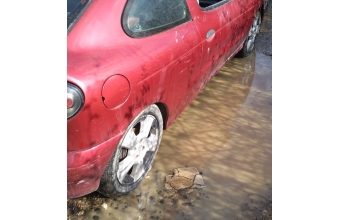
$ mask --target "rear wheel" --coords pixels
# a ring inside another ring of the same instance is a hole
[[[261,15],[260,11],[258,11],[254,20],[251,27],[247,37],[244,42],[243,47],[238,53],[236,56],[239,57],[246,57],[250,55],[254,50],[255,46],[255,41],[256,37],[260,30],[261,20]]]
[[[110,197],[116,195],[126,194],[135,189],[145,177],[152,167],[154,159],[159,147],[163,130],[163,122],[161,113],[159,109],[156,105],[151,105],[142,111],[132,122],[127,129],[112,157],[110,160],[102,177],[98,191],[102,194]]]

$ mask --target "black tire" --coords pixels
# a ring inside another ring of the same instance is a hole
[[[236,55],[236,57],[238,57],[243,58],[248,56],[253,52],[255,47],[255,43],[256,37],[260,30],[261,22],[261,15],[260,11],[258,11],[250,29],[248,33],[248,35],[245,40],[242,48]]]
[[[140,184],[152,167],[154,159],[160,144],[163,131],[163,121],[161,113],[158,107],[153,104],[145,109],[131,122],[119,143],[108,164],[101,179],[101,180],[98,192],[109,197],[126,194],[134,190]]]

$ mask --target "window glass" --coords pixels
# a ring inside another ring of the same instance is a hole
[[[136,37],[142,37],[161,32],[176,26],[185,22],[191,20],[187,5],[185,0],[129,0],[124,10],[122,23],[125,31],[129,36]]]
[[[206,11],[209,10],[216,8],[232,0],[198,0],[198,2],[202,10]]]
[[[69,31],[71,27],[72,27],[78,18],[79,18],[86,8],[91,1],[92,0],[67,0],[67,27]]]

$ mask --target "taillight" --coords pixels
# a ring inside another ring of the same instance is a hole
[[[81,90],[76,86],[70,83],[67,83],[67,117],[68,119],[72,117],[77,113],[79,112],[84,103],[84,96]]]

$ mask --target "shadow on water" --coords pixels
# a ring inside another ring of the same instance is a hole
[[[105,198],[96,193],[77,199],[68,200],[68,205],[78,202],[89,207],[86,212],[80,213],[74,212],[75,219],[256,219],[270,219],[260,217],[271,211],[267,209],[271,199],[272,169],[272,104],[271,57],[255,52],[248,57],[241,59],[234,58],[213,78],[196,98],[163,134],[161,145],[156,157],[154,165],[147,177],[135,191],[127,195],[111,199]],[[195,167],[202,173],[205,185],[203,189],[186,190],[171,192],[164,190],[165,176],[171,174],[173,169],[186,166]]]

